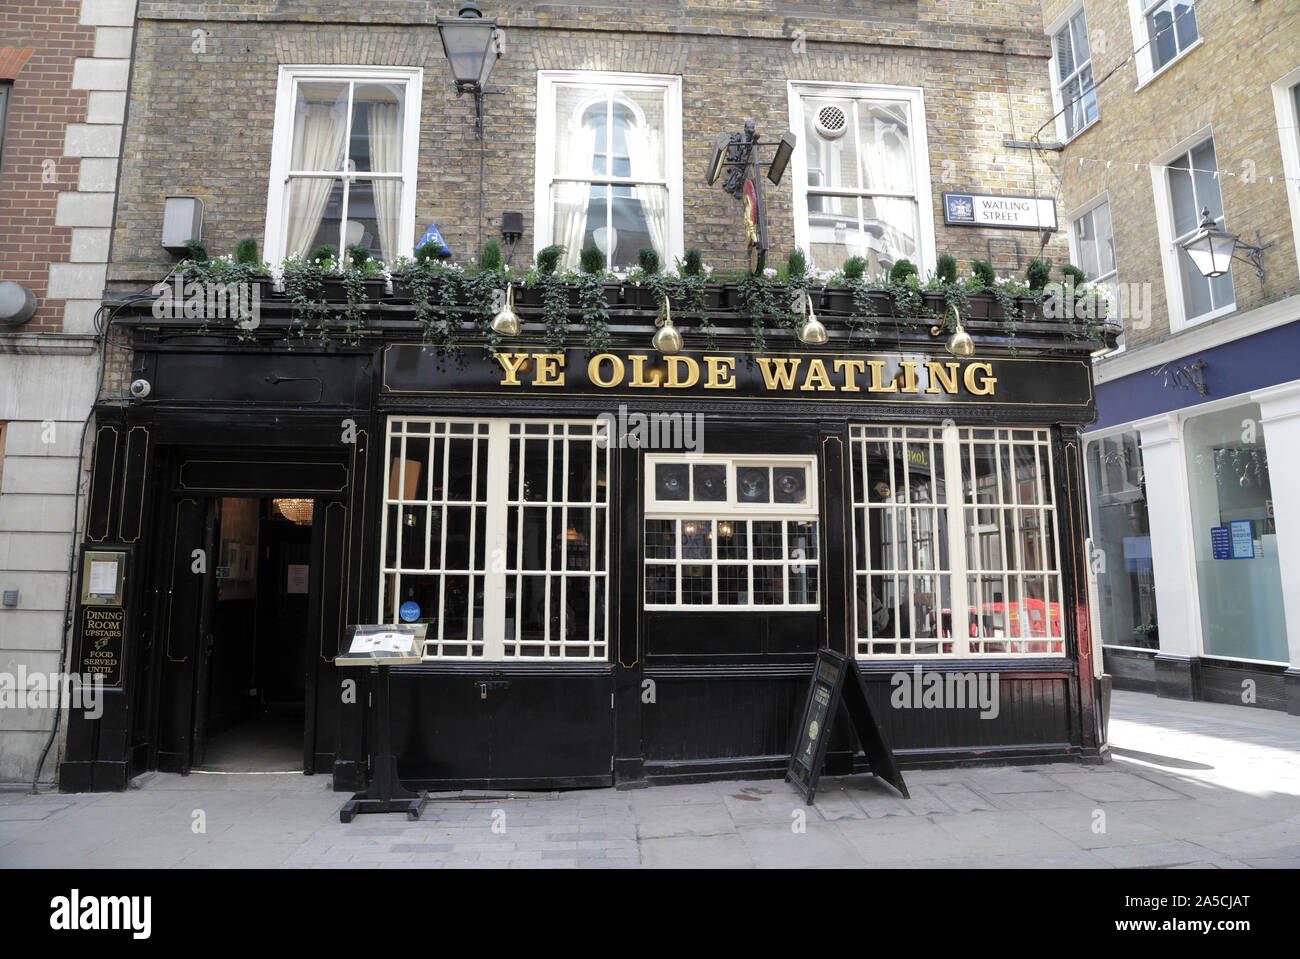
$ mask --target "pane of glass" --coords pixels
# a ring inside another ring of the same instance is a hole
[[[346,246],[359,244],[368,248],[372,257],[377,260],[392,262],[398,254],[400,242],[398,232],[402,185],[400,181],[394,180],[371,181],[366,179],[355,179],[352,184],[348,200],[348,218],[344,228],[344,241]]]
[[[781,565],[757,565],[753,567],[754,599],[755,605],[777,605],[784,602],[784,594],[782,584],[782,577],[785,568]]]
[[[587,177],[595,173],[604,174],[605,137],[608,97],[602,90],[594,86],[566,85],[555,86],[555,140],[554,169],[557,176]]]
[[[1063,80],[1071,76],[1076,68],[1076,63],[1070,29],[1068,25],[1054,36],[1054,41],[1056,52],[1056,59],[1058,70],[1058,76]]]
[[[471,507],[463,506],[446,507],[446,568],[450,570],[461,570],[468,569],[470,550],[470,527]]]
[[[286,213],[287,231],[286,246],[287,256],[307,257],[320,244],[339,245],[342,236],[341,229],[344,207],[344,185],[341,179],[313,177],[290,177]]]
[[[1013,447],[1014,469],[1015,502],[1023,504],[1037,504],[1039,481],[1037,459],[1035,447],[1022,444],[1018,444]]]
[[[629,187],[615,187],[612,205],[612,251],[609,255],[612,268],[623,268],[636,265],[638,252],[642,248],[654,248],[663,259],[667,250],[666,238],[668,197],[667,187],[657,184],[641,184]],[[592,240],[600,248],[604,249],[599,236],[593,234]]]
[[[1180,263],[1183,281],[1183,291],[1186,311],[1189,318],[1193,318],[1209,312],[1214,308],[1211,295],[1211,281],[1204,278],[1190,261],[1182,256]]]
[[[778,560],[785,559],[782,537],[782,524],[778,521],[753,521],[752,526],[752,555],[754,560]]]
[[[917,204],[911,199],[874,197],[862,200],[863,234],[861,242],[862,252],[858,254],[866,257],[872,270],[886,269],[902,258],[914,259],[917,255]]]
[[[713,524],[711,520],[682,519],[681,524],[681,554],[684,560],[691,559],[707,559],[712,558]]]
[[[549,441],[541,439],[530,439],[525,442],[523,497],[526,502],[544,502],[548,499]]]
[[[675,559],[675,520],[647,519],[645,535],[645,559]]]
[[[569,509],[568,514],[568,526],[564,534],[564,568],[568,570],[589,570],[591,566],[591,515],[589,510]]]
[[[450,575],[443,578],[444,583],[442,636],[447,639],[465,639],[469,634],[470,577]]]
[[[592,447],[589,441],[569,442],[568,450],[567,501],[572,502],[590,502],[592,489]]]
[[[522,553],[522,570],[542,570],[546,568],[547,557],[545,547],[547,509],[543,508],[525,508],[524,515]]]
[[[403,119],[403,84],[362,83],[356,86],[353,96],[353,123],[348,148],[353,170],[392,173],[401,172]]]
[[[1108,274],[1116,270],[1113,233],[1109,203],[1102,204],[1092,212],[1093,221],[1095,225],[1097,239],[1098,275]]]
[[[737,467],[737,498],[742,503],[766,503],[770,501],[770,471],[768,467],[748,467]]]
[[[1172,15],[1169,4],[1165,3],[1153,11],[1148,17],[1149,32],[1154,38],[1152,53],[1154,68],[1158,69],[1173,59],[1177,52],[1176,38],[1172,26]]]
[[[717,554],[719,559],[744,560],[748,558],[748,542],[749,522],[741,520],[717,520],[718,543]]]
[[[693,470],[693,497],[696,501],[711,502],[721,502],[726,500],[727,496],[726,481],[727,467],[723,465],[694,465]]]
[[[841,197],[820,195],[810,190],[807,199],[809,222],[809,240],[812,262],[820,269],[838,269],[848,259],[855,256],[869,256],[861,228],[861,201],[855,197]],[[868,275],[880,271],[881,264],[869,262]]]
[[[1074,51],[1078,62],[1083,63],[1090,59],[1085,11],[1081,10],[1070,22],[1070,29],[1072,34]]]
[[[1196,40],[1198,35],[1196,17],[1192,0],[1183,0],[1174,5],[1175,27],[1179,51],[1184,50]]]
[[[474,443],[470,440],[448,440],[450,456],[448,500],[467,502],[471,500],[471,492]]]
[[[788,547],[790,551],[790,559],[801,559],[805,558],[815,560],[817,556],[817,527],[814,521],[789,521],[787,525]]]
[[[585,642],[589,641],[591,621],[591,586],[589,577],[575,576],[564,577],[565,593],[565,621],[564,636],[567,640]],[[588,650],[583,649],[581,654],[586,655]]]
[[[797,504],[807,505],[808,499],[806,472],[805,467],[773,467],[774,501],[778,503]]]
[[[1217,168],[1217,160],[1213,140],[1208,140],[1191,151],[1190,155],[1195,185],[1196,203],[1198,218],[1201,208],[1208,208],[1211,217],[1218,221],[1223,219],[1223,211],[1219,183],[1215,175]]]
[[[655,499],[662,501],[683,501],[689,499],[689,465],[681,463],[656,463],[655,468]]]
[[[676,604],[676,567],[672,565],[666,565],[647,563],[645,567],[646,583],[646,597],[645,602],[652,605],[663,604]]]
[[[685,605],[711,605],[713,600],[712,567],[706,565],[702,566],[683,566],[681,570],[681,602]]]
[[[913,167],[909,133],[908,103],[881,101],[876,102],[858,101],[862,187],[867,190],[879,190],[894,193],[911,193],[914,187]]]
[[[522,581],[522,588],[519,605],[519,632],[521,641],[526,642],[539,643],[547,639],[546,592],[547,580],[545,576],[523,576]]]
[[[298,84],[294,115],[294,132],[290,163],[290,170],[305,172],[328,172],[341,171],[343,166],[348,103],[348,84],[343,82],[321,81],[303,81]]]
[[[718,605],[742,605],[749,603],[748,592],[748,580],[749,576],[748,567],[742,566],[724,566],[718,567]]]
[[[797,564],[790,567],[788,571],[789,587],[788,604],[793,605],[813,605],[817,603],[818,566],[814,564]]]

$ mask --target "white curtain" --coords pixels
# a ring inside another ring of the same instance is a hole
[[[346,97],[332,104],[300,102],[295,112],[292,168],[304,171],[330,171],[339,169],[346,130]],[[304,256],[309,253],[319,229],[335,180],[329,176],[292,179],[288,195],[289,210],[286,254]]]
[[[664,151],[662,134],[648,125],[639,127],[629,124],[627,135],[632,178],[641,182],[664,179]],[[667,255],[666,236],[666,191],[660,186],[656,184],[636,187],[634,191],[636,197],[640,200],[652,246],[659,255],[662,262],[666,262]]]
[[[396,172],[401,170],[401,140],[399,132],[400,108],[396,103],[368,102],[367,107],[371,169],[378,172]],[[399,215],[402,184],[399,179],[378,179],[372,180],[382,259],[391,264],[397,256],[399,241]]]
[[[562,262],[567,269],[578,266],[584,236],[586,232],[591,186],[588,180],[592,175],[596,136],[596,129],[576,119],[565,128],[557,128],[557,137],[568,137],[561,145],[562,162],[557,158],[557,175],[575,178],[580,182],[555,182],[553,241],[564,246],[565,251]]]
[[[859,160],[861,167],[863,188],[868,191],[914,192],[911,150],[906,121],[900,117],[896,122],[886,121],[877,116],[867,115],[860,124]],[[864,200],[866,218],[879,220],[883,228],[883,245],[887,254],[892,260],[916,255],[916,223],[915,202],[903,199],[875,198]],[[866,112],[866,104],[859,104],[859,109]],[[874,233],[872,225],[868,225],[868,234]]]

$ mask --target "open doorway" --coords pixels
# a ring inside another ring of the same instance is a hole
[[[290,772],[303,770],[309,618],[309,586],[314,505],[311,499],[228,497],[217,500],[215,598],[212,605],[206,689],[197,691],[196,708],[202,732],[197,738],[195,769],[212,772]]]

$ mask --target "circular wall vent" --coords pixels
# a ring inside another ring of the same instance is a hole
[[[825,105],[818,110],[815,120],[815,128],[822,137],[832,140],[842,137],[847,128],[848,118],[844,109],[836,105]]]

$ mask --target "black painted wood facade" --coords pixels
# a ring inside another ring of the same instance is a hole
[[[1099,344],[1065,336],[1059,327],[1026,325],[1013,346],[994,327],[974,328],[981,358],[1023,364],[1023,403],[946,402],[904,395],[824,402],[805,397],[634,396],[641,409],[686,410],[705,414],[705,453],[805,453],[816,457],[821,481],[819,610],[804,612],[648,612],[641,609],[644,452],[614,450],[611,473],[610,652],[608,663],[431,662],[392,670],[393,733],[401,777],[427,787],[557,788],[783,774],[816,649],[825,646],[851,654],[851,561],[847,452],[850,423],[938,425],[947,416],[964,425],[1047,427],[1052,430],[1067,655],[1060,657],[926,661],[929,672],[997,672],[1001,705],[998,718],[982,721],[974,710],[890,709],[890,676],[911,663],[862,661],[870,696],[902,766],[1099,758],[1100,752],[1084,569],[1085,520],[1078,429],[1094,419],[1090,389],[1085,403],[1065,402],[1058,381],[1035,361],[1084,363]],[[396,344],[419,344],[408,319],[372,323],[355,346],[284,339],[288,318],[271,313],[252,343],[158,323],[145,305],[123,310],[117,322],[135,335],[135,375],[154,384],[148,400],[99,405],[84,548],[121,550],[129,555],[124,686],[109,691],[102,720],[71,716],[60,784],[67,791],[123,789],[131,777],[150,769],[187,772],[193,763],[197,673],[202,670],[204,577],[193,572],[193,550],[213,555],[212,502],[223,495],[304,497],[314,499],[304,770],[332,776],[337,790],[359,789],[367,774],[365,670],[342,671],[332,663],[347,624],[372,621],[378,604],[380,533],[386,465],[380,452],[391,414],[560,418],[606,413],[630,394],[456,392],[454,365],[419,376],[447,378],[437,393],[393,392],[384,381],[384,353]],[[883,334],[871,351],[946,361],[941,341],[915,325]],[[632,311],[611,320],[615,351],[649,353],[654,314]],[[856,348],[834,332],[824,348],[801,347],[786,330],[769,332],[770,352],[830,360]],[[835,729],[828,772],[848,772],[853,765],[849,733]],[[745,353],[744,320],[722,333],[720,352]],[[543,351],[536,327],[528,325],[520,342],[502,348]],[[350,701],[339,693],[345,678],[360,679],[362,692]],[[489,364],[477,346],[467,348],[469,364]]]

